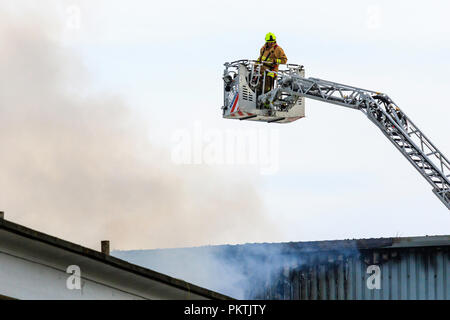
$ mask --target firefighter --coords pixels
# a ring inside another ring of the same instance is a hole
[[[276,44],[276,36],[270,32],[265,35],[265,45],[261,48],[259,57],[257,61],[262,63],[261,70],[261,75],[267,69],[265,80],[264,93],[265,93],[273,89],[275,79],[276,75],[271,71],[278,71],[279,64],[284,64],[287,62],[287,58],[282,48]]]

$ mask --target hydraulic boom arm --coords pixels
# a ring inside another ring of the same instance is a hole
[[[385,94],[314,78],[307,78],[294,74],[280,74],[276,88],[258,97],[258,104],[265,103],[276,109],[277,104],[299,97],[305,97],[342,106],[360,110],[373,122],[394,145],[431,185],[435,194],[450,211],[450,162],[392,100]]]

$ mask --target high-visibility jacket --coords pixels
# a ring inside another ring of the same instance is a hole
[[[270,63],[264,63],[261,68],[261,71],[268,69],[272,71],[278,71],[279,64],[284,64],[287,62],[287,58],[282,48],[275,43],[269,48],[267,42],[260,50],[260,57],[256,60],[260,61],[266,61]],[[270,74],[268,75],[274,76]]]

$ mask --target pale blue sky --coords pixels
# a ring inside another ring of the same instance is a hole
[[[290,62],[304,64],[308,75],[388,93],[447,156],[450,151],[449,129],[450,111],[447,93],[450,88],[450,24],[447,18],[448,2],[443,1],[394,3],[387,1],[323,1],[319,3],[288,1],[278,8],[268,1],[210,3],[205,1],[151,3],[136,1],[127,2],[107,1],[96,7],[86,3],[81,5],[81,28],[70,42],[70,31],[67,42],[81,52],[98,88],[118,91],[135,107],[148,115],[149,139],[169,149],[171,132],[180,128],[191,129],[195,121],[201,121],[204,128],[266,128],[272,126],[263,123],[239,122],[221,119],[220,109],[222,98],[221,74],[223,61],[256,57],[265,33],[269,31],[276,33],[280,44],[285,50]],[[280,170],[276,175],[259,177],[259,192],[271,217],[276,221],[282,237],[266,241],[308,240],[374,237],[402,235],[448,234],[450,230],[450,214],[432,193],[431,188],[403,157],[362,113],[307,100],[307,118],[291,124],[276,126],[280,134]]]
[[[266,32],[275,32],[290,62],[305,65],[307,75],[387,93],[446,155],[450,157],[450,103],[447,98],[450,87],[450,29],[448,1],[413,1],[393,3],[389,1],[284,1],[278,6],[272,1],[187,1],[72,1],[52,6],[53,14],[61,18],[61,35],[66,45],[78,52],[91,75],[91,89],[95,91],[112,91],[118,94],[148,122],[149,140],[170,152],[172,133],[179,129],[191,130],[196,120],[206,128],[241,129],[277,128],[280,136],[279,154],[280,170],[276,175],[262,176],[252,167],[223,168],[215,165],[216,170],[228,170],[237,177],[244,171],[258,181],[257,189],[266,209],[264,214],[273,219],[277,235],[257,239],[264,242],[445,234],[450,233],[450,214],[431,191],[431,187],[370,121],[360,112],[309,100],[306,104],[306,118],[290,124],[282,125],[225,120],[221,118],[222,92],[222,66],[224,62],[245,58],[256,58]],[[74,12],[66,9],[74,6],[79,9],[79,28],[67,27]],[[243,198],[247,190],[238,190]]]

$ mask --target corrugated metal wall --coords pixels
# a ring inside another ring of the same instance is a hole
[[[250,299],[300,299],[304,300],[317,299],[341,299],[345,300],[358,299],[374,300],[397,299],[450,299],[450,259],[448,246],[439,246],[437,247],[425,247],[403,248],[375,249],[362,250],[352,254],[344,254],[337,252],[317,252],[298,255],[298,266],[285,268],[278,273],[272,275],[263,288],[257,288],[248,294]],[[379,280],[379,289],[373,287],[377,276]],[[379,273],[375,274],[373,269],[378,269]]]

